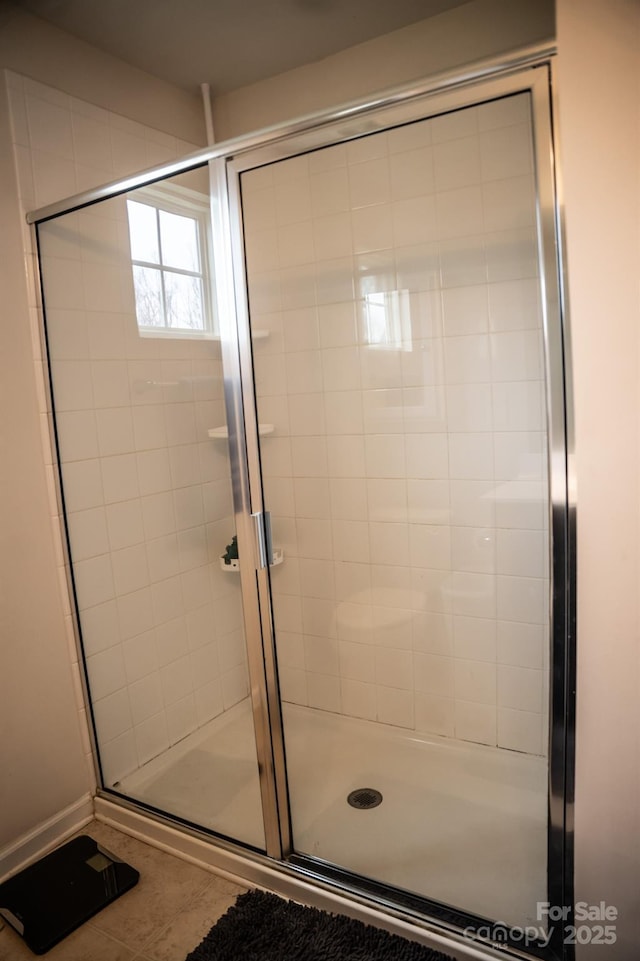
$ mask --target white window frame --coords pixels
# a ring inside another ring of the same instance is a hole
[[[130,247],[130,260],[132,267],[138,266],[151,268],[160,271],[164,321],[166,317],[164,302],[164,274],[171,273],[199,277],[201,281],[203,298],[202,306],[204,325],[202,329],[164,326],[146,326],[140,324],[135,306],[138,334],[143,337],[213,339],[217,337],[217,325],[214,311],[213,278],[211,271],[213,262],[211,220],[209,196],[171,182],[162,182],[139,189],[127,195],[126,200],[145,204],[159,210],[190,218],[196,221],[200,267],[201,271],[192,271],[166,266],[162,263],[162,251],[160,233],[158,229],[158,240],[160,255],[159,264],[134,258]]]

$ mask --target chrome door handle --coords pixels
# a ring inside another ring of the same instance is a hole
[[[273,552],[270,511],[253,513],[251,516],[254,522],[254,527],[256,546],[256,551],[258,570],[263,569],[269,566],[273,563]]]

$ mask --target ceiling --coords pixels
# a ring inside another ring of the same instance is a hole
[[[469,0],[14,0],[15,4],[128,63],[188,90],[208,81],[214,94],[242,86],[319,59],[354,45],[462,5]]]

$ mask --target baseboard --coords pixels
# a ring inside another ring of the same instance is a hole
[[[94,817],[94,799],[89,793],[7,846],[0,851],[0,883],[9,877],[47,853],[87,824]]]

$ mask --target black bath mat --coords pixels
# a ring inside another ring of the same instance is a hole
[[[216,924],[196,949],[188,955],[187,961],[453,961],[449,957],[416,943],[340,915],[335,916],[314,908],[302,906],[269,893],[251,891],[240,896],[236,902]]]

